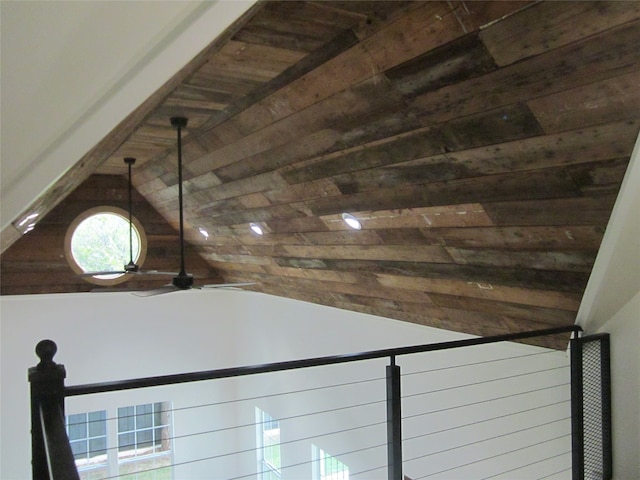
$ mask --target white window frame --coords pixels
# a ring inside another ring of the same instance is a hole
[[[266,448],[277,447],[279,457],[281,458],[280,437],[280,426],[279,421],[275,419],[268,413],[256,407],[255,412],[256,434],[256,446],[258,470],[258,480],[272,480],[281,478],[281,465],[275,465],[269,461],[269,456],[266,452]],[[265,426],[271,426],[275,423],[278,428],[265,430]],[[266,444],[265,439],[268,435],[273,441]],[[274,438],[274,431],[277,431],[277,438]]]
[[[118,408],[118,456],[120,464],[129,461],[134,461],[141,457],[147,457],[153,455],[165,455],[171,452],[170,444],[166,450],[157,449],[157,444],[163,441],[163,437],[157,437],[158,430],[163,429],[167,429],[167,437],[170,437],[170,414],[165,422],[156,423],[156,413],[169,412],[171,407],[167,402],[157,402],[153,403]],[[126,417],[120,413],[126,409],[133,409],[133,417],[134,429],[120,430],[120,419]],[[149,440],[138,440],[139,433],[151,432],[151,447],[144,447],[139,445]],[[138,426],[139,417],[150,415],[151,422],[151,426]],[[122,445],[120,439],[126,435],[133,435],[134,440],[132,444]],[[149,413],[139,413],[139,409],[150,406],[151,410]],[[131,446],[131,448],[123,451],[122,447]]]
[[[71,223],[67,229],[65,236],[64,245],[65,256],[69,265],[74,272],[79,275],[86,273],[84,268],[78,263],[73,253],[72,245],[75,232],[81,223],[86,220],[97,215],[112,215],[121,218],[128,226],[129,222],[129,214],[127,211],[117,207],[108,205],[104,205],[91,208],[79,214]],[[131,224],[133,227],[133,233],[138,242],[138,252],[134,252],[134,262],[139,265],[143,264],[146,258],[147,252],[147,237],[144,229],[141,223],[133,214],[131,217]],[[81,278],[91,284],[105,286],[113,286],[127,281],[129,276],[122,274],[116,274],[114,275],[84,276]],[[122,265],[117,267],[118,269],[123,268],[130,259],[128,253],[122,259]],[[128,244],[128,234],[127,236],[127,246]]]
[[[107,410],[98,410],[100,411],[84,412],[68,415],[65,419],[65,425],[67,434],[73,449],[73,444],[84,441],[86,445],[86,450],[84,458],[76,458],[76,454],[74,454],[75,463],[79,471],[87,471],[108,468],[108,441],[107,418]],[[91,450],[91,441],[95,440],[104,438],[105,446],[104,453],[90,455],[96,451]],[[71,440],[71,429],[72,425],[83,425],[85,432],[83,439],[77,439]],[[104,434],[91,436],[90,431],[90,424],[94,422],[99,422],[104,424]],[[84,421],[71,423],[71,417],[84,416]],[[91,415],[100,414],[102,418],[98,419],[90,420]]]
[[[312,445],[312,480],[349,480],[349,467],[337,458],[330,455],[316,445]],[[326,472],[327,462],[332,463],[338,471],[332,474]]]
[[[76,460],[76,465],[82,478],[91,478],[91,472],[101,469],[105,470],[108,476],[126,475],[121,469],[131,467],[136,463],[153,461],[160,462],[166,462],[168,467],[173,464],[174,445],[171,439],[173,430],[172,417],[172,402],[154,402],[154,403],[113,408],[96,412],[75,412],[66,417],[67,432],[69,432],[69,423],[71,415],[84,415],[87,420],[90,414],[104,412],[106,447],[106,455],[94,456],[95,462],[89,458]],[[151,416],[151,427],[147,427],[119,432],[119,412],[124,409],[133,407],[135,413],[138,407],[147,406],[151,405],[151,412],[146,414]],[[156,444],[149,448],[138,449],[136,432],[153,431],[152,438],[154,442],[156,429],[166,429],[162,438],[168,441],[165,450],[158,450]],[[129,434],[133,433],[136,440],[132,450],[127,451],[127,455],[122,455],[120,448],[120,434]],[[154,413],[159,411],[166,412],[165,422],[157,423]],[[89,432],[88,422],[84,422],[87,433],[87,445],[92,437],[88,437]]]

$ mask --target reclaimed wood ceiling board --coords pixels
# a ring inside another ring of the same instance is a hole
[[[573,324],[640,127],[640,2],[303,2],[262,2],[200,55],[90,153],[100,164],[92,173],[122,173],[122,157],[138,157],[132,178],[137,191],[174,226],[178,216],[175,134],[168,119],[176,114],[190,118],[183,139],[186,239],[226,282],[258,282],[252,290],[477,335],[487,335]],[[341,221],[343,211],[360,218],[363,230],[353,231]],[[260,223],[266,235],[252,235],[250,222]],[[546,343],[564,349],[563,341]]]

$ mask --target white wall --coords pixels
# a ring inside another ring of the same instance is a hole
[[[640,135],[637,140],[597,258],[578,312],[577,323],[582,326],[587,334],[602,332],[611,333],[611,343],[613,440],[613,472],[616,479],[640,478],[640,440],[640,397],[639,393],[640,375],[640,356],[638,352],[640,335],[640,187]]]
[[[640,340],[640,291],[628,302],[602,327],[601,331],[609,333],[611,338],[612,402],[612,421],[614,468],[614,479],[625,479],[640,478],[640,416],[640,351],[638,347]]]
[[[142,299],[128,294],[74,294],[0,298],[1,396],[1,478],[9,480],[28,478],[30,456],[27,368],[36,364],[33,346],[44,337],[54,339],[60,348],[56,360],[66,365],[69,385],[263,363],[459,339],[465,336],[436,329],[254,293],[216,290],[205,292],[192,291]],[[256,379],[227,380],[220,384],[201,383],[184,388],[169,387],[68,400],[67,414],[170,399],[178,408],[232,399],[253,399],[200,411],[181,410],[174,415],[175,435],[242,425],[247,427],[228,433],[189,438],[175,443],[175,462],[180,462],[240,449],[251,449],[255,443],[254,410],[256,405],[281,419],[350,404],[378,403],[315,417],[306,416],[282,421],[282,442],[297,440],[282,447],[283,463],[301,465],[283,471],[283,479],[308,478],[312,442],[343,461],[355,472],[386,464],[385,425],[338,435],[325,435],[313,441],[315,435],[385,420],[384,360],[374,360],[347,366],[322,367],[301,373],[278,373]],[[506,344],[456,351],[455,356],[442,352],[421,358],[397,357],[405,374],[457,363],[477,363],[496,358],[543,353],[514,362],[481,364],[480,368],[446,370],[403,377],[403,393],[410,395],[433,389],[442,391],[427,397],[430,410],[516,392],[534,385],[568,380],[566,352],[554,352],[524,345]],[[568,414],[568,406],[564,403],[529,414],[522,414],[449,432],[446,437],[432,437],[406,443],[405,458],[465,443],[470,439],[497,438],[463,450],[465,459],[480,459],[519,446],[559,437],[531,449],[452,472],[450,478],[459,478],[460,472],[501,472],[568,450],[567,424],[560,419]],[[515,411],[535,401],[567,400],[566,386],[521,396],[406,422],[405,437],[448,424],[460,425]],[[255,471],[255,453],[249,450],[245,455],[192,464],[178,471],[175,478],[206,479],[245,475]],[[408,462],[406,473],[412,477],[444,469],[460,459],[436,455]],[[363,378],[379,380],[353,387],[346,386],[324,391],[312,390],[284,397],[265,397],[270,393],[314,388]],[[560,420],[540,429],[501,439],[496,435],[530,423],[537,424]],[[505,382],[459,390],[454,385],[479,381],[499,375],[515,377]],[[424,396],[404,399],[404,410],[406,415],[424,413]],[[568,455],[543,466],[549,474],[567,467]],[[517,471],[518,478],[538,478],[541,466]],[[547,367],[557,368],[547,375],[516,377],[521,373]],[[387,478],[383,469],[359,476],[368,479]],[[374,444],[380,447],[348,454]]]
[[[74,294],[4,297],[0,298],[1,420],[0,448],[1,454],[0,479],[30,479],[30,455],[27,368],[38,363],[33,350],[39,339],[50,338],[58,344],[57,362],[67,367],[67,385],[72,385],[235,366],[233,338],[236,298],[230,293],[214,291],[203,294],[193,291],[177,293],[146,299],[127,294]],[[183,391],[181,395],[172,392],[174,398],[158,397],[150,391],[112,395],[106,401],[106,405],[124,406],[151,401],[173,400],[177,403],[191,401],[194,394],[191,388]],[[72,403],[68,413],[101,410],[102,404],[94,397]],[[215,398],[217,392],[207,392],[207,397]]]

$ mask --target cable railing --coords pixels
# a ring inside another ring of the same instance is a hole
[[[522,333],[243,367],[66,387],[59,373],[47,391],[59,393],[40,400],[32,381],[33,405],[53,402],[74,415],[67,418],[65,442],[69,455],[46,460],[36,428],[33,443],[33,478],[57,478],[163,480],[182,478],[286,480],[304,478],[323,480],[374,479],[535,478],[561,479],[608,478],[585,476],[583,467],[575,468],[575,448],[585,449],[576,439],[575,415],[586,416],[572,383],[576,379],[574,355],[527,345],[516,348],[509,342],[544,335],[573,334],[572,349],[582,343],[576,326]],[[75,462],[80,476],[47,476],[52,464]],[[54,342],[42,341],[37,350],[40,354],[46,349],[46,363],[64,369],[53,362]],[[39,422],[39,408],[34,409],[32,422]]]

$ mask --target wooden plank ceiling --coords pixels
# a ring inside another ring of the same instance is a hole
[[[640,84],[640,2],[531,2],[275,1],[258,4],[101,142],[36,204],[40,210],[50,211],[91,174],[92,185],[100,185],[98,174],[126,174],[123,157],[137,157],[132,180],[138,193],[175,228],[178,224],[176,137],[168,118],[179,114],[190,119],[184,134],[186,240],[225,282],[257,282],[252,290],[478,335],[487,335],[573,324],[575,316],[639,130]],[[340,218],[345,211],[361,219],[362,231],[351,230]],[[266,233],[259,237],[250,231],[249,222],[260,224]],[[3,254],[3,270],[10,271],[11,248]],[[168,254],[178,264],[178,248]],[[9,290],[3,274],[3,294]]]

